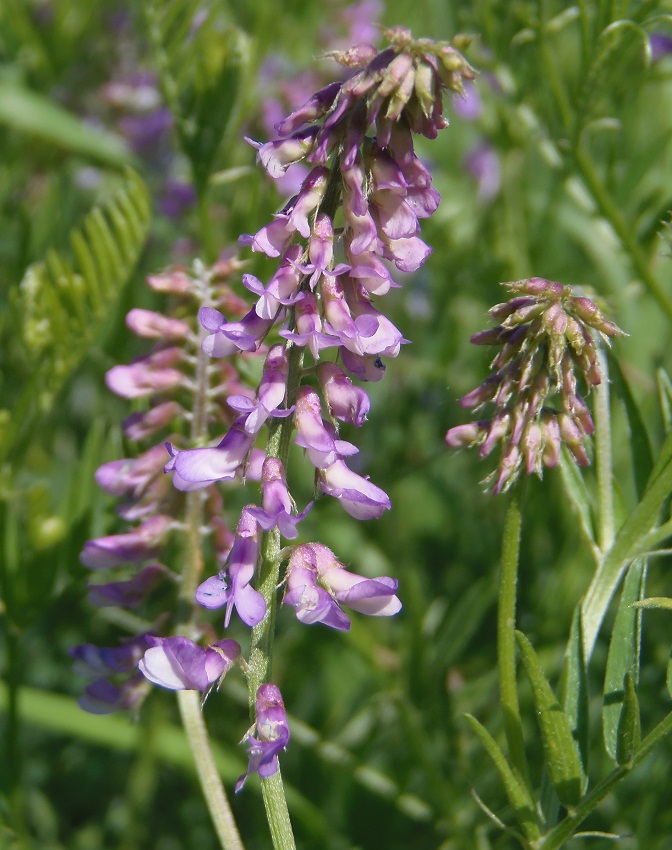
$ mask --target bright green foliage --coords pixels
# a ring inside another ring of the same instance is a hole
[[[633,700],[626,688],[626,679],[633,694],[639,679],[642,611],[631,606],[643,598],[645,592],[646,576],[646,561],[635,560],[629,569],[624,581],[621,597],[611,637],[605,677],[603,709],[603,731],[606,750],[612,758],[622,762],[618,754],[620,746],[622,725],[629,729],[631,721],[624,717],[632,712],[625,707]]]
[[[521,632],[516,634],[524,666],[532,687],[534,702],[543,742],[545,762],[553,786],[561,803],[568,808],[574,808],[581,798],[584,781],[580,757],[568,718],[564,713],[547,680],[532,646]]]
[[[460,31],[477,35],[467,57],[478,69],[482,115],[468,122],[446,101],[450,127],[434,142],[417,142],[443,200],[421,235],[434,251],[425,267],[393,294],[396,324],[410,341],[371,392],[371,419],[356,438],[370,478],[390,493],[394,510],[376,523],[353,523],[321,498],[304,521],[305,540],[321,540],[357,571],[398,576],[404,611],[391,621],[353,619],[352,632],[336,638],[320,626],[305,627],[280,611],[273,673],[290,711],[291,743],[281,766],[301,850],[513,850],[608,850],[619,832],[623,849],[668,850],[672,828],[670,805],[672,661],[670,657],[669,498],[672,491],[672,227],[672,55],[650,62],[648,35],[672,35],[671,0],[550,2],[388,0],[379,21],[445,40]],[[147,273],[233,249],[240,232],[254,233],[288,200],[253,171],[254,152],[241,135],[262,139],[262,101],[276,97],[289,112],[282,87],[300,70],[317,74],[315,89],[333,79],[335,65],[314,59],[325,49],[325,29],[338,28],[341,5],[294,0],[169,0],[135,4],[106,0],[5,0],[0,5],[0,442],[3,463],[0,526],[0,847],[28,850],[216,850],[215,838],[177,727],[178,718],[171,695],[153,692],[139,719],[81,717],[75,703],[83,681],[71,671],[68,647],[84,641],[113,644],[112,614],[89,607],[79,553],[85,539],[122,530],[113,505],[92,479],[101,462],[132,455],[118,422],[144,403],[123,404],[104,389],[104,372],[150,348],[129,340],[122,314],[133,305],[162,310],[166,302],[141,283]],[[445,450],[444,431],[464,420],[457,399],[483,379],[491,352],[468,344],[487,310],[501,298],[500,282],[535,275],[585,289],[627,333],[609,352],[611,468],[603,471],[613,509],[607,517],[594,466],[579,470],[568,457],[522,495],[514,622],[527,636],[509,665],[530,784],[513,769],[498,678],[496,606],[506,503],[482,492],[485,465],[475,456]],[[118,168],[129,163],[116,110],[103,102],[106,84],[154,71],[174,121],[173,136],[131,163],[137,172],[121,179]],[[227,785],[242,771],[241,737],[249,724],[246,693],[234,679],[208,698],[203,709]],[[196,185],[201,208],[172,219],[157,210],[149,229],[148,185],[157,209],[166,179],[178,177]],[[270,846],[257,783],[251,781],[233,805],[249,848]],[[480,144],[493,153],[499,170],[499,189],[486,196],[466,163]],[[226,519],[240,511],[233,491],[223,488]],[[268,282],[258,256],[247,253],[248,270]],[[152,627],[142,609],[120,625]],[[312,478],[295,497],[302,506],[314,495]],[[260,82],[255,70],[269,59],[275,71]],[[219,171],[245,179],[211,179]],[[645,599],[642,563],[648,559]]]
[[[21,337],[30,377],[16,403],[14,422],[10,418],[9,435],[17,434],[36,416],[49,412],[56,395],[80,364],[114,307],[137,262],[147,237],[150,219],[150,202],[143,182],[134,172],[128,171],[122,184],[112,196],[90,211],[80,226],[70,233],[71,259],[53,250],[48,251],[45,261],[30,266],[21,283],[15,310],[21,321]],[[11,435],[4,446],[4,451],[11,447]]]
[[[237,118],[249,50],[245,33],[232,25],[225,3],[220,0],[210,0],[205,4],[199,0],[168,0],[168,2],[149,2],[145,9],[150,39],[154,48],[166,101],[173,114],[180,144],[190,163],[195,185],[199,193],[203,191],[215,166],[216,158],[227,130]]]

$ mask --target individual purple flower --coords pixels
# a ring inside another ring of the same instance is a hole
[[[199,310],[199,320],[204,329],[211,332],[203,341],[201,345],[203,352],[212,357],[226,357],[241,351],[255,351],[274,323],[275,318],[261,318],[253,307],[239,322],[226,322],[225,318],[218,310],[208,307],[204,307]]]
[[[170,571],[160,563],[153,563],[144,567],[131,579],[100,584],[89,584],[88,601],[96,607],[105,607],[116,606],[130,608],[135,608],[142,604],[155,587],[167,576],[171,575]]]
[[[100,678],[96,679],[86,686],[82,694],[77,701],[79,707],[90,714],[103,715],[134,708],[147,695],[147,683],[141,675],[137,674],[116,685],[107,678]]]
[[[339,366],[332,362],[324,362],[317,366],[316,373],[331,415],[338,420],[360,427],[366,419],[370,406],[370,401],[368,395],[362,388],[355,386]]]
[[[292,553],[287,569],[286,592],[282,603],[294,607],[298,620],[307,624],[320,623],[336,630],[345,631],[350,628],[350,622],[339,606],[346,605],[361,613],[374,616],[394,616],[401,608],[401,604],[395,593],[399,584],[396,580],[386,576],[371,579],[349,572],[328,547],[318,543],[297,545]]]
[[[216,609],[226,605],[224,626],[228,627],[234,606],[240,618],[247,626],[254,627],[262,620],[266,612],[266,604],[262,595],[251,586],[257,564],[259,553],[259,526],[252,512],[253,506],[249,506],[243,510],[237,527],[234,541],[228,560],[227,568],[203,582],[196,591],[196,601],[205,608]]]
[[[288,248],[278,269],[271,279],[266,287],[254,276],[250,274],[243,275],[242,280],[245,287],[259,297],[255,307],[255,312],[261,319],[275,321],[282,307],[296,304],[300,299],[299,287],[302,280],[302,272],[297,264],[302,252],[300,246],[295,245]]]
[[[138,662],[149,645],[147,636],[143,634],[131,639],[116,647],[100,647],[89,643],[77,645],[69,650],[69,654],[74,660],[73,669],[79,674],[92,678],[96,678],[121,674],[126,674],[136,669]]]
[[[465,166],[478,183],[478,197],[485,202],[492,199],[498,195],[501,185],[501,170],[499,156],[487,142],[483,141],[476,144],[467,154],[464,160]]]
[[[283,418],[292,414],[293,409],[280,409],[280,405],[284,402],[287,388],[288,362],[284,345],[275,345],[270,348],[265,361],[262,377],[258,388],[256,401],[241,395],[228,396],[227,404],[245,417],[244,430],[250,434],[256,435],[269,417],[276,417]]]
[[[189,183],[183,180],[170,179],[166,183],[164,189],[158,200],[158,209],[167,217],[173,219],[178,219],[188,212],[194,205],[197,200],[197,194],[195,188]]]
[[[281,330],[278,335],[303,347],[308,347],[315,360],[319,360],[319,352],[328,347],[340,346],[340,339],[332,334],[323,333],[322,328],[322,322],[315,295],[310,292],[305,292],[302,299],[295,306],[295,331]]]
[[[120,365],[112,367],[107,373],[105,378],[108,388],[121,397],[129,399],[137,398],[164,392],[178,387],[184,382],[184,376],[181,370],[173,367],[182,360],[182,351],[178,348],[167,348],[138,359],[129,365]]]
[[[95,479],[98,485],[112,495],[119,497],[124,496],[138,497],[162,471],[165,463],[165,449],[163,445],[158,445],[152,447],[134,459],[121,459],[108,462],[100,466],[95,473]]]
[[[166,638],[147,636],[150,645],[139,662],[138,667],[143,676],[152,683],[169,690],[198,690],[206,693],[213,684],[219,683],[240,655],[240,645],[234,640],[223,640],[203,649],[185,636],[175,636]]]
[[[247,416],[243,415],[236,419],[227,433],[217,446],[182,450],[175,450],[170,444],[166,446],[171,456],[165,467],[166,472],[174,471],[173,482],[176,489],[186,491],[203,488],[216,481],[233,479],[245,462],[254,442],[254,436],[245,430]]]
[[[322,584],[339,604],[346,605],[356,611],[371,616],[393,616],[401,610],[401,602],[395,594],[398,587],[398,580],[385,576],[374,578],[367,578],[347,571],[342,563],[337,560],[333,552],[327,547],[318,543],[310,544],[315,554],[317,575]]]
[[[319,469],[326,468],[342,457],[356,453],[358,448],[347,442],[337,439],[333,432],[326,424],[322,418],[320,400],[315,390],[308,386],[302,386],[299,391],[296,405],[295,418],[298,434],[295,440],[296,444],[305,449],[312,464]]]
[[[290,733],[283,701],[279,688],[273,684],[267,683],[260,686],[255,697],[255,708],[256,718],[255,723],[243,740],[248,749],[249,762],[247,771],[236,781],[235,792],[240,793],[249,775],[256,772],[263,780],[273,775],[278,771],[278,755],[289,743]]]
[[[92,539],[86,542],[80,555],[80,560],[83,565],[91,569],[104,569],[124,563],[143,561],[156,556],[163,545],[174,523],[172,517],[159,515],[150,517],[131,532]]]
[[[384,511],[391,508],[391,503],[388,495],[367,479],[350,470],[343,460],[337,460],[331,466],[319,470],[319,486],[324,493],[338,499],[345,511],[356,519],[366,520],[381,517]]]
[[[126,418],[122,424],[122,430],[127,438],[134,441],[141,441],[167,426],[177,417],[185,412],[178,402],[170,400],[157,405],[142,413],[135,413]]]
[[[299,514],[294,514],[295,506],[287,488],[286,478],[284,469],[279,459],[269,456],[264,461],[261,477],[262,497],[262,508],[249,506],[247,510],[257,521],[264,531],[277,527],[283,537],[287,539],[294,539],[298,536],[297,525],[305,516],[311,508],[312,502]]]
[[[188,324],[180,319],[172,318],[156,312],[144,309],[134,308],[126,315],[126,324],[138,337],[159,339],[167,341],[179,341],[185,339],[190,333],[190,328]]]

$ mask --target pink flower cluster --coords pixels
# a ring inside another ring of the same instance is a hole
[[[505,492],[523,471],[540,475],[544,469],[558,465],[562,443],[566,446],[576,462],[583,467],[589,463],[585,442],[594,429],[592,417],[579,389],[577,376],[581,377],[588,390],[600,384],[602,378],[598,360],[598,343],[608,344],[611,338],[622,333],[616,325],[606,319],[593,301],[583,296],[574,295],[570,287],[539,277],[503,284],[516,296],[488,311],[498,326],[474,335],[471,341],[478,345],[496,345],[501,347],[491,363],[492,373],[483,383],[459,400],[463,408],[478,410],[488,404],[494,405],[493,417],[453,427],[447,432],[446,441],[450,447],[479,446],[480,455],[485,458],[500,444],[501,454],[497,470],[487,479],[495,493]]]

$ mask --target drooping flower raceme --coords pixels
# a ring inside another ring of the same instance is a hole
[[[489,313],[499,325],[472,336],[472,342],[479,345],[496,345],[501,347],[491,364],[492,374],[479,386],[461,399],[463,408],[479,410],[489,404],[495,405],[492,417],[451,428],[445,437],[450,447],[479,446],[480,456],[487,457],[499,443],[501,452],[498,470],[487,479],[495,494],[507,490],[521,472],[541,474],[543,468],[557,466],[563,442],[578,464],[587,465],[586,439],[595,430],[591,414],[581,394],[577,378],[581,378],[587,389],[599,385],[602,379],[598,358],[598,343],[608,344],[611,338],[622,333],[616,325],[606,319],[593,301],[584,296],[574,295],[570,287],[540,277],[504,284],[515,297],[492,308]]]
[[[127,533],[88,542],[82,559],[91,569],[137,564],[137,575],[120,577],[97,591],[98,598],[136,606],[167,570],[158,560],[170,536],[187,533],[190,546],[201,544],[212,564],[208,578],[190,576],[198,606],[189,623],[190,636],[170,634],[171,615],[158,616],[143,639],[139,669],[146,680],[165,688],[208,691],[239,658],[240,647],[233,640],[213,641],[204,611],[223,608],[225,629],[235,617],[252,630],[258,661],[247,669],[257,720],[246,738],[250,759],[248,771],[237,783],[238,791],[251,771],[271,777],[290,735],[278,686],[257,679],[260,634],[273,625],[280,592],[299,620],[346,631],[351,623],[342,606],[368,616],[393,616],[401,609],[395,578],[372,578],[349,571],[322,543],[305,543],[282,548],[280,540],[295,541],[311,504],[299,510],[287,480],[289,453],[296,445],[313,471],[317,493],[333,498],[353,519],[374,520],[392,507],[387,493],[350,465],[359,449],[340,434],[341,427],[358,428],[365,424],[371,403],[362,383],[382,380],[386,358],[396,358],[408,340],[383,311],[380,299],[398,285],[394,274],[419,270],[432,250],[420,237],[420,223],[435,212],[440,201],[429,171],[414,152],[414,134],[433,139],[448,124],[443,114],[443,92],[460,95],[475,73],[458,49],[469,41],[438,42],[414,38],[406,28],[383,30],[388,44],[381,52],[368,42],[328,53],[341,67],[341,79],[322,87],[275,127],[279,136],[263,144],[254,142],[258,160],[272,179],[282,179],[290,166],[300,166],[303,177],[293,196],[272,219],[238,241],[275,264],[269,276],[242,275],[242,284],[253,299],[248,305],[218,282],[241,269],[237,260],[224,259],[208,271],[198,266],[196,275],[180,272],[149,279],[154,288],[171,294],[179,307],[170,317],[134,310],[127,321],[136,334],[157,342],[153,350],[130,365],[113,368],[107,384],[124,397],[148,401],[148,409],[127,419],[127,434],[135,440],[162,434],[162,440],[135,461],[112,461],[99,471],[99,481],[114,495],[126,498],[122,515],[137,526]],[[232,531],[224,518],[220,485],[255,487]],[[260,374],[256,387],[240,375]],[[260,462],[261,434],[267,440],[265,458]]]

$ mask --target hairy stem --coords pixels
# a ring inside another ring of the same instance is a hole
[[[595,452],[598,498],[598,514],[597,543],[602,553],[608,551],[613,543],[615,531],[614,521],[611,421],[609,398],[609,375],[606,354],[601,344],[598,348],[599,371],[602,377],[601,383],[595,388]]]
[[[192,690],[178,691],[178,703],[183,726],[193,755],[201,787],[220,843],[223,850],[245,850],[217,770],[202,712],[199,693]]]
[[[210,741],[202,712],[199,695],[195,690],[178,691],[178,702],[182,722],[194,759],[202,790],[216,831],[223,850],[245,850],[243,845],[229,803],[216,767]],[[202,529],[204,518],[203,492],[196,491],[186,494],[186,534],[184,567],[180,589],[181,623],[177,632],[196,639],[194,624],[195,609],[194,597],[203,569]],[[208,359],[199,346],[197,354],[191,437],[193,443],[199,444],[207,435],[209,378],[207,364]]]
[[[500,692],[504,715],[504,726],[513,770],[519,780],[526,788],[530,788],[518,699],[516,676],[516,654],[515,623],[518,563],[519,559],[522,519],[518,495],[513,493],[507,510],[503,534],[498,609],[497,634],[497,645]]]

